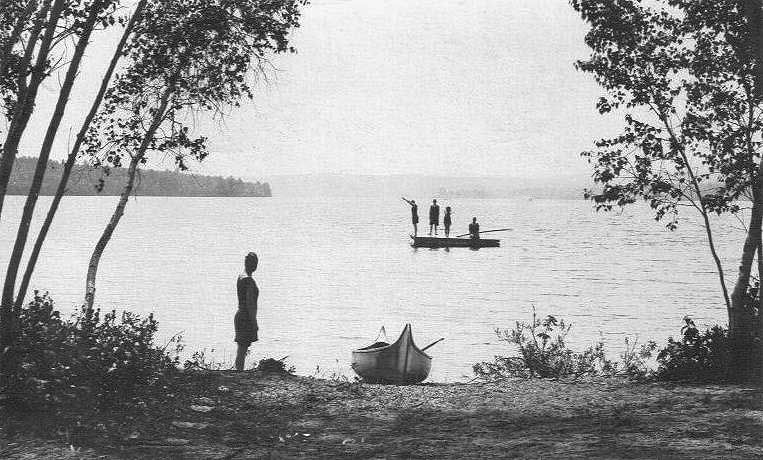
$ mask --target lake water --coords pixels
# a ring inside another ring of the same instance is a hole
[[[472,216],[478,216],[482,229],[512,227],[512,232],[500,233],[502,247],[493,249],[414,249],[409,246],[410,210],[399,198],[354,200],[337,198],[171,198],[141,197],[131,200],[120,225],[100,264],[96,303],[102,307],[156,313],[162,340],[182,331],[189,352],[204,349],[216,359],[231,362],[235,353],[232,318],[237,306],[235,283],[247,251],[257,251],[261,260],[255,278],[260,288],[260,341],[253,346],[251,359],[287,356],[300,374],[343,372],[349,376],[350,350],[370,344],[383,324],[393,340],[407,322],[412,323],[415,341],[422,346],[443,336],[446,340],[432,348],[432,382],[468,379],[472,363],[509,350],[495,338],[494,329],[530,319],[532,304],[540,315],[553,314],[574,323],[569,342],[581,347],[601,337],[613,353],[621,349],[625,336],[659,340],[677,334],[687,313],[704,325],[725,321],[725,310],[703,231],[696,218],[682,223],[678,231],[670,232],[653,220],[648,209],[635,207],[621,213],[597,214],[583,200],[447,200],[440,204],[453,206],[455,233],[464,233]],[[82,297],[87,263],[93,246],[116,202],[116,197],[66,197],[49,236],[32,287],[50,291],[62,312],[72,311]],[[716,232],[728,275],[734,275],[742,234],[735,221],[725,220]],[[0,262],[5,268],[23,198],[9,197],[0,228]],[[419,211],[424,224],[427,205],[422,198]],[[44,197],[38,209],[46,210],[50,198]]]

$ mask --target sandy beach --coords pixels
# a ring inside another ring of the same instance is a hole
[[[89,420],[78,430],[76,414],[39,416],[29,412],[23,417],[5,421],[0,435],[0,456],[7,458],[199,458],[222,459],[251,458],[479,458],[763,458],[763,389],[739,386],[672,385],[605,379],[570,383],[546,380],[519,380],[493,384],[427,384],[412,386],[372,385],[271,373],[218,371],[186,373],[180,377],[179,386],[163,398],[139,404],[129,413],[99,415],[99,421]]]

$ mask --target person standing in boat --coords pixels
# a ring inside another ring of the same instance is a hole
[[[430,206],[429,213],[429,222],[430,224],[429,235],[432,235],[432,229],[434,229],[434,233],[436,236],[439,224],[440,209],[437,203],[436,199],[433,199],[432,205]]]
[[[469,234],[471,239],[478,239],[480,238],[479,234],[480,230],[479,229],[480,227],[477,221],[476,217],[473,217],[472,223],[469,226]]]
[[[418,207],[415,200],[407,200],[406,198],[402,197],[403,200],[408,203],[411,207],[412,221],[414,232],[414,237],[417,236],[417,226],[419,221],[418,212]]]
[[[445,207],[445,213],[443,219],[444,230],[446,238],[449,237],[450,230],[452,223],[452,211],[450,206]]]
[[[235,335],[235,341],[237,344],[237,353],[235,361],[235,368],[239,371],[243,370],[246,355],[251,343],[258,341],[258,326],[256,317],[258,306],[259,289],[251,274],[256,270],[258,263],[258,258],[255,252],[251,252],[246,255],[244,260],[245,274],[239,275],[237,282],[238,309],[234,317]]]

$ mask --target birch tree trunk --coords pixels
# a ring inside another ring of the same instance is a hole
[[[170,86],[165,89],[158,109],[155,113],[151,124],[136,153],[131,160],[128,170],[128,179],[123,189],[118,203],[108,223],[96,245],[90,259],[87,272],[84,303],[89,311],[93,309],[96,287],[96,280],[100,259],[114,232],[123,214],[128,200],[133,190],[135,179],[139,165],[152,141],[154,136],[164,120],[170,97],[174,89]]]

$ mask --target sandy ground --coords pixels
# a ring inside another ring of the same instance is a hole
[[[361,384],[276,374],[221,372],[187,375],[181,389],[161,401],[161,410],[147,406],[92,425],[103,430],[99,433],[65,425],[54,414],[33,414],[4,421],[0,430],[0,458],[195,458],[228,459],[261,458],[655,458],[763,458],[763,389],[734,386],[701,386],[636,383],[614,379],[569,383],[543,380],[511,381],[500,384],[428,384],[405,387]]]

